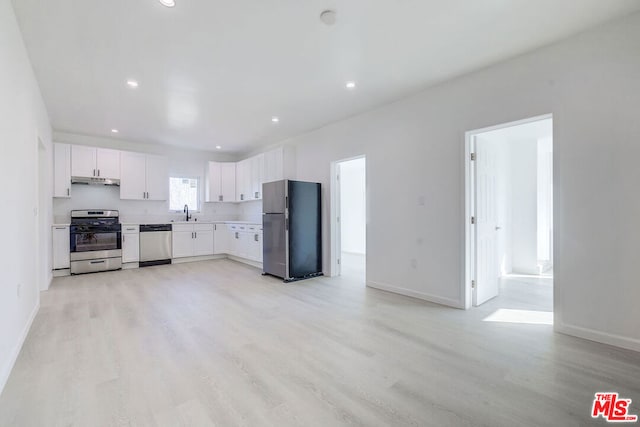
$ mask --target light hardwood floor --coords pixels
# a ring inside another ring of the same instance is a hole
[[[495,308],[490,305],[465,312],[353,284],[353,278],[319,278],[286,285],[273,278],[261,276],[258,270],[226,259],[55,279],[50,290],[42,294],[42,306],[0,400],[0,426],[196,426],[219,425],[276,426],[391,425],[435,426],[604,425],[603,421],[589,418],[594,392],[614,390],[633,400],[632,412],[640,413],[640,354],[553,333],[550,326],[481,321]]]

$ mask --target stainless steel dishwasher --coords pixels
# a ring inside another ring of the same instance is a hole
[[[140,227],[140,259],[139,266],[143,267],[166,264],[171,264],[172,250],[172,224],[142,224]]]

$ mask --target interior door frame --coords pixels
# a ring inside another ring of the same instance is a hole
[[[330,266],[331,270],[330,275],[332,277],[341,275],[341,265],[339,261],[341,257],[341,228],[338,219],[341,207],[340,188],[339,176],[340,170],[340,164],[347,161],[359,159],[364,159],[366,164],[366,155],[359,155],[342,159],[331,162],[330,167],[330,190],[331,194],[330,213],[330,238],[331,242],[330,249]],[[367,185],[366,172],[365,168],[365,189]],[[365,228],[365,237],[368,231]]]
[[[475,208],[476,191],[475,172],[475,162],[471,160],[471,154],[475,152],[475,136],[482,133],[539,121],[549,119],[553,119],[553,114],[550,113],[491,126],[472,130],[465,132],[465,145],[464,154],[465,176],[464,180],[465,184],[465,211],[464,224],[465,246],[465,272],[462,285],[462,293],[464,296],[464,308],[468,309],[472,307],[473,295],[472,281],[476,280],[476,249],[475,227],[471,222],[471,218],[476,215]]]

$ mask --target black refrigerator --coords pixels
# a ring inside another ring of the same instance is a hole
[[[263,184],[263,273],[281,278],[286,282],[294,281],[322,275],[321,199],[321,183],[316,183],[287,180],[283,180]]]

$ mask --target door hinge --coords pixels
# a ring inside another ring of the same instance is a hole
[[[474,279],[473,281],[472,279],[471,284],[472,289],[475,289],[476,287],[476,283]]]
[[[476,153],[471,153],[470,156],[471,161],[475,161],[476,159]]]
[[[472,216],[471,219],[471,224],[475,224],[476,223],[475,218],[475,216]]]

